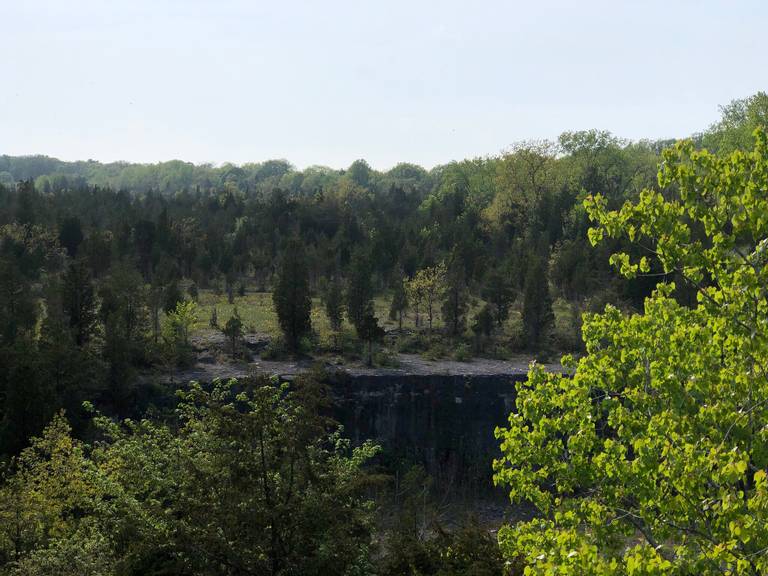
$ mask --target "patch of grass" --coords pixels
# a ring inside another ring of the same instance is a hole
[[[193,328],[194,332],[209,328],[211,314],[214,307],[217,311],[218,326],[223,327],[232,315],[235,307],[236,307],[244,325],[249,329],[255,328],[259,333],[265,333],[274,338],[280,334],[277,318],[273,306],[271,293],[261,292],[246,292],[245,296],[235,296],[233,305],[229,303],[226,294],[217,295],[211,290],[200,290],[198,300],[198,321]]]
[[[217,294],[212,290],[200,290],[198,301],[198,321],[192,329],[196,332],[209,328],[210,319],[214,306],[217,311],[218,326],[224,326],[236,307],[245,327],[250,331],[266,334],[274,339],[281,335],[277,317],[273,304],[271,292],[260,292],[246,291],[244,295],[235,295],[233,304],[229,303],[226,294]],[[316,296],[312,300],[311,319],[312,329],[316,336],[317,343],[321,349],[332,349],[334,345],[334,335],[332,331],[322,303]],[[397,324],[388,320],[389,299],[385,297],[377,297],[374,301],[374,310],[381,324],[391,328]],[[341,331],[346,333],[354,329],[345,318]]]
[[[208,329],[212,310],[216,307],[219,326],[224,326],[236,307],[248,332],[264,334],[276,341],[281,335],[270,292],[246,291],[244,295],[235,295],[233,304],[229,304],[226,293],[217,294],[211,289],[199,291],[198,303],[199,307],[198,320],[193,329],[194,333]],[[443,325],[439,312],[435,315],[432,335],[427,334],[425,314],[421,315],[421,326],[417,331],[412,311],[403,318],[403,328],[414,332],[401,335],[389,344],[398,352],[420,354],[427,358],[436,359],[451,357],[458,359],[471,359],[473,338],[468,331],[463,342],[455,343],[441,333]],[[331,329],[320,298],[312,298],[311,318],[313,334],[312,340],[315,352],[334,355],[349,359],[359,359],[362,353],[353,328],[345,318],[341,335],[335,335]],[[508,320],[501,327],[496,329],[492,338],[480,355],[498,358],[504,358],[525,349],[520,302],[512,307]],[[563,300],[554,302],[556,346],[560,349],[572,349],[579,341],[579,332],[572,304]],[[388,318],[391,295],[387,293],[374,298],[374,311],[381,325],[388,330],[397,329],[398,322]],[[485,304],[480,298],[472,298],[466,326],[471,326],[475,315]],[[280,351],[276,349],[271,352],[279,355]]]

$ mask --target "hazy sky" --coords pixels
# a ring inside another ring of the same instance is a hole
[[[0,0],[0,155],[41,153],[67,159],[154,161],[177,158],[195,162],[245,162],[284,157],[299,167],[315,164],[344,167],[361,156],[381,170],[404,160],[430,166],[456,159],[496,153],[517,140],[555,137],[564,130],[599,128],[633,139],[683,136],[703,129],[718,118],[718,105],[768,89],[768,1],[593,1],[581,0],[543,1],[359,0],[355,1],[137,0]]]

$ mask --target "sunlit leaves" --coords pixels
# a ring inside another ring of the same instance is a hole
[[[755,132],[755,150],[717,156],[684,142],[665,152],[659,175],[661,191],[645,190],[637,201],[612,212],[602,196],[587,197],[585,206],[596,225],[588,234],[593,245],[607,238],[623,238],[639,247],[640,257],[616,253],[610,261],[626,277],[648,274],[655,259],[665,273],[674,273],[698,289],[698,306],[689,309],[675,301],[675,284],[660,284],[640,314],[625,315],[609,306],[602,315],[585,315],[583,333],[588,355],[580,359],[572,379],[533,368],[528,382],[517,384],[517,408],[507,429],[496,430],[504,454],[495,464],[495,482],[508,486],[512,500],[532,502],[542,514],[537,520],[506,528],[499,535],[507,557],[525,556],[529,574],[763,574],[768,568],[768,432],[768,271],[764,255],[768,230],[768,147],[765,132]]]

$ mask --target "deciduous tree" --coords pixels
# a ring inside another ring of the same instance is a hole
[[[529,574],[765,574],[768,570],[768,452],[765,439],[768,415],[768,134],[757,130],[754,150],[717,156],[684,142],[665,152],[658,179],[665,191],[645,190],[637,201],[612,212],[602,196],[589,197],[585,203],[596,225],[589,233],[593,243],[620,237],[646,248],[647,254],[634,258],[620,251],[610,259],[625,277],[648,273],[654,257],[664,272],[676,272],[699,291],[696,305],[686,308],[675,299],[675,284],[663,282],[646,302],[643,313],[625,314],[608,305],[603,314],[586,314],[583,332],[588,354],[576,363],[566,357],[565,364],[576,367],[573,378],[532,367],[528,382],[517,384],[516,408],[506,429],[497,430],[504,456],[495,463],[495,482],[509,487],[512,501],[530,501],[538,510],[537,518],[501,529],[498,539],[507,558],[525,558]]]

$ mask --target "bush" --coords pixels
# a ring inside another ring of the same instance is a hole
[[[429,347],[421,353],[423,358],[434,361],[448,357],[450,353],[447,343],[439,339],[432,339],[429,344]]]
[[[263,350],[260,357],[265,360],[277,360],[285,357],[287,353],[287,348],[284,341],[280,336],[272,339]]]
[[[395,368],[399,367],[400,363],[395,352],[388,349],[382,349],[375,352],[373,356],[373,363],[375,366],[382,367]]]
[[[452,354],[452,358],[457,361],[462,362],[466,362],[471,361],[473,356],[472,351],[470,346],[464,343],[457,345]]]

